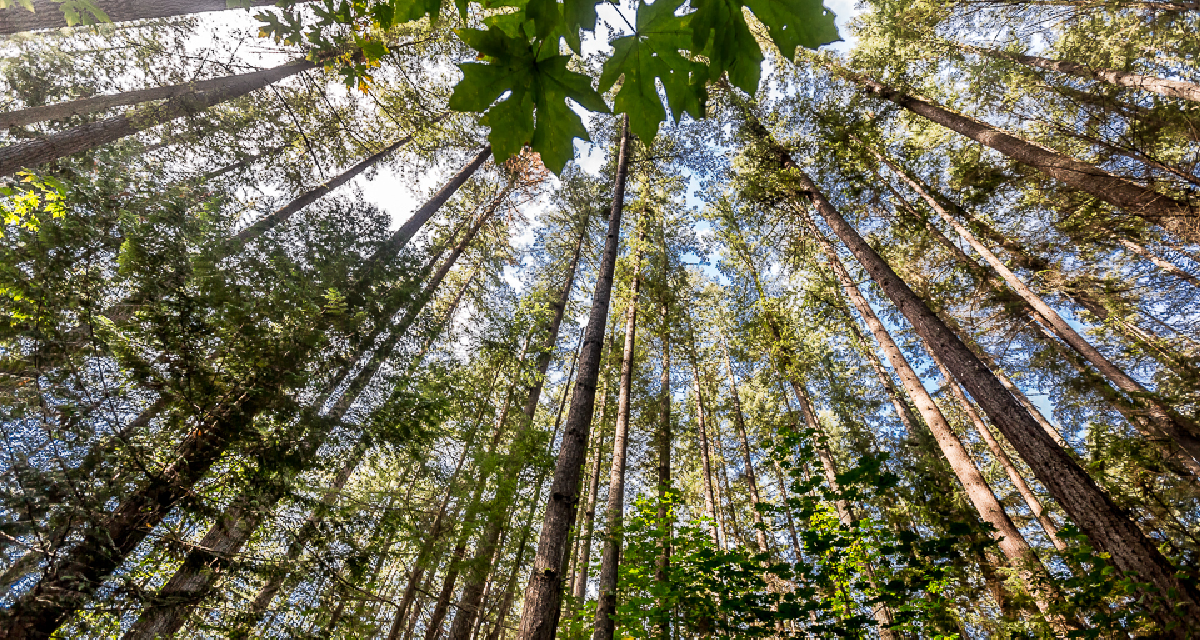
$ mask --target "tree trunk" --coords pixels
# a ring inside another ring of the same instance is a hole
[[[633,276],[626,318],[623,355],[618,392],[618,401],[605,524],[605,531],[598,587],[598,600],[594,627],[593,640],[612,640],[615,630],[616,591],[622,543],[621,529],[623,518],[628,435],[637,322],[637,309],[641,277],[642,246],[645,236],[644,228],[638,237],[633,263]]]
[[[597,438],[591,448],[594,456],[592,472],[589,483],[586,506],[582,522],[575,580],[573,586],[572,594],[581,604],[586,595],[595,519],[595,515],[602,464],[605,433],[606,413],[609,379],[606,377],[597,412],[600,416],[600,423],[595,432]]]
[[[756,475],[751,455],[751,449],[745,427],[736,374],[733,369],[726,339],[722,334],[721,341],[725,361],[729,376],[734,413],[734,420],[740,443],[747,482],[752,503],[752,509],[755,525],[756,540],[760,552],[765,553],[769,552],[763,517],[757,506],[761,502]]]
[[[247,73],[179,84],[124,92],[119,94],[100,96],[0,113],[0,130],[50,120],[62,120],[75,116],[106,110],[114,107],[133,105],[151,101],[169,99],[185,95],[220,90],[228,86],[260,83],[264,86],[278,80],[277,69],[267,69]],[[0,17],[8,12],[0,11]]]
[[[597,282],[579,366],[579,377],[574,390],[546,510],[530,580],[526,591],[518,640],[553,640],[562,604],[561,569],[578,497],[581,469],[585,457],[593,413],[596,385],[603,348],[609,304],[619,240],[630,149],[628,117],[623,116],[613,200],[606,241],[598,270]]]
[[[411,141],[413,136],[409,135],[402,138],[380,151],[368,157],[336,177],[315,188],[304,193],[286,205],[238,232],[233,239],[232,244],[240,244],[257,237],[285,222],[294,214],[346,183]]]
[[[661,551],[656,567],[656,580],[665,592],[669,591],[670,583],[671,534],[673,527],[667,523],[669,512],[667,503],[672,485],[671,450],[672,433],[671,416],[671,359],[669,329],[670,316],[668,303],[665,299],[661,307],[662,345],[662,355],[660,385],[660,423],[657,446],[657,472],[659,505],[657,514],[660,528],[666,526],[666,538],[660,543]],[[670,609],[661,601],[659,607],[665,612],[659,623],[660,640],[671,640],[671,620]]]
[[[715,548],[721,550],[721,541],[728,539],[723,529],[717,509],[717,501],[715,495],[706,424],[706,408],[704,403],[702,387],[694,336],[689,327],[690,349],[690,356],[693,372],[694,389],[697,423],[697,431],[702,464],[705,509],[713,521],[711,529]]]
[[[138,545],[205,474],[226,449],[251,428],[254,417],[279,397],[280,387],[259,387],[255,393],[238,398],[229,405],[211,409],[212,421],[193,431],[176,449],[174,460],[152,480],[133,492],[103,520],[88,524],[80,541],[48,568],[40,581],[15,601],[0,625],[0,636],[11,638],[44,638],[53,633],[66,617],[78,609],[102,582]],[[487,157],[482,151],[465,176],[461,172],[395,233],[381,252],[402,249],[416,232]],[[358,286],[363,289],[373,283],[369,275],[359,279]]]
[[[575,276],[587,228],[587,219],[582,219],[579,224],[579,232],[552,317],[546,329],[545,343],[537,360],[533,383],[529,386],[523,412],[524,419],[516,437],[520,439],[532,425],[539,402],[545,379],[557,342],[563,317],[573,289]],[[483,582],[487,574],[487,566],[482,563],[494,555],[500,534],[500,520],[494,512],[475,555],[475,563],[469,568],[465,579],[461,603],[451,625],[449,640],[470,640],[470,633],[480,609],[480,600],[483,594]],[[506,477],[517,477],[526,461],[522,455],[510,455],[503,464],[502,474]],[[511,499],[511,490],[501,487],[497,491],[493,501],[496,509],[506,510]]]
[[[903,385],[935,437],[943,453],[982,519],[995,527],[994,537],[1012,565],[1018,569],[1026,586],[1038,607],[1057,630],[1062,631],[1072,626],[1066,621],[1050,614],[1051,603],[1061,598],[1050,584],[1049,574],[1023,536],[1004,510],[957,435],[936,405],[918,376],[843,266],[832,245],[818,230],[805,213],[800,213],[810,234],[821,246],[836,276],[862,318],[876,338]],[[832,208],[815,190],[815,185],[808,181],[809,189],[825,208]]]
[[[1106,82],[1113,85],[1150,92],[1165,96],[1196,102],[1200,102],[1200,86],[1194,83],[1108,69],[1095,69],[1079,63],[988,49],[959,44],[959,47],[982,56],[1019,63],[1028,67],[1049,70],[1089,80]]]
[[[1058,152],[1015,136],[983,122],[951,111],[869,79],[841,69],[842,74],[866,88],[868,92],[887,100],[989,147],[1017,161],[1035,168],[1073,188],[1092,195],[1116,207],[1123,209],[1191,242],[1200,242],[1200,233],[1195,222],[1200,214],[1193,206],[1111,174],[1096,166],[1075,159]]]
[[[1149,250],[1145,247],[1127,238],[1118,239],[1119,244],[1129,251],[1151,262],[1167,273],[1175,277],[1185,281],[1197,287],[1200,287],[1200,278],[1189,273],[1167,260],[1157,255]]]
[[[144,19],[163,18],[197,13],[228,10],[235,7],[225,0],[96,0],[95,5],[107,16],[105,22],[118,23]],[[0,36],[28,31],[68,27],[61,5],[53,0],[33,0],[33,12],[15,4],[0,11]],[[248,5],[252,7],[271,6],[276,3],[271,0],[249,0]],[[89,12],[81,8],[80,13],[91,19]]]
[[[780,491],[780,501],[783,508],[788,526],[790,538],[793,549],[795,562],[800,562],[803,557],[796,527],[789,501],[788,483],[785,475],[778,461],[775,461],[773,465]]]
[[[1142,406],[1149,416],[1160,438],[1172,440],[1196,461],[1200,463],[1200,439],[1195,425],[1168,407],[1159,399],[1112,362],[1076,331],[1018,277],[988,248],[983,244],[918,183],[883,156],[873,152],[912,188],[947,224],[951,226],[1020,297],[1047,322],[1059,338],[1087,360],[1113,385],[1128,395],[1133,402]]]
[[[138,109],[120,116],[82,125],[68,130],[0,148],[0,176],[9,176],[24,168],[31,168],[72,154],[90,150],[133,134],[187,115],[199,113],[213,106],[244,95],[300,72],[314,68],[316,63],[305,60],[299,60],[255,73],[223,78],[218,86],[208,90],[193,90],[173,97],[159,105]]]
[[[1112,562],[1119,570],[1132,572],[1164,593],[1176,593],[1173,607],[1178,607],[1178,614],[1165,613],[1171,608],[1156,611],[1154,615],[1165,624],[1183,622],[1182,629],[1200,626],[1200,592],[1175,576],[1175,569],[1146,536],[1095,483],[1079,465],[1049,436],[968,348],[912,291],[824,197],[813,182],[797,170],[788,156],[787,164],[798,185],[813,200],[824,219],[911,324],[931,350],[937,350],[949,369],[981,406],[1071,518],[1100,550],[1111,554]]]

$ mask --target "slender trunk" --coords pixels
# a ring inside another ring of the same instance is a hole
[[[449,608],[466,550],[466,537],[464,534],[460,539],[448,561],[447,569],[438,598],[425,631],[424,640],[435,640],[441,633],[444,620]]]
[[[669,305],[665,300],[661,308],[662,344],[662,355],[660,385],[661,400],[660,419],[657,447],[658,496],[659,502],[657,515],[660,527],[663,527],[665,537],[660,543],[661,551],[656,566],[656,579],[665,593],[669,591],[670,585],[669,575],[670,567],[672,526],[668,521],[669,512],[667,504],[672,483],[671,454],[672,429],[671,420],[671,379],[670,375],[671,361],[669,330]],[[671,640],[670,609],[661,601],[659,605],[664,613],[659,623],[660,640]]]
[[[885,157],[876,152],[876,156],[888,166],[921,196],[923,200],[975,250],[985,261],[1050,327],[1059,338],[1087,360],[1111,383],[1130,397],[1133,402],[1143,406],[1161,439],[1167,438],[1173,441],[1197,461],[1200,461],[1200,437],[1194,424],[1169,408],[1158,398],[1107,358],[1073,328],[1034,292],[970,231],[953,216],[916,181]]]
[[[1033,492],[1000,443],[992,433],[960,386],[935,352],[929,352],[944,379],[945,384],[965,413],[977,432],[987,445],[993,457],[1005,470],[1007,476],[1024,500],[1050,541],[1059,552],[1066,552],[1066,543],[1059,538],[1057,526],[1050,517],[1040,500]]]
[[[765,530],[765,525],[762,514],[756,506],[761,502],[755,470],[751,456],[751,448],[746,431],[736,375],[733,369],[726,338],[722,334],[721,341],[725,362],[729,375],[734,414],[734,420],[741,447],[747,482],[752,503],[752,511],[756,528],[756,539],[760,552],[765,553],[769,551]]]
[[[353,166],[334,178],[304,193],[286,205],[238,232],[230,243],[236,245],[257,237],[285,222],[294,214],[346,183],[411,141],[413,136],[409,134]]]
[[[534,382],[529,386],[523,411],[524,419],[517,436],[519,441],[533,422],[543,387],[544,379],[556,347],[561,325],[574,285],[575,274],[586,235],[586,219],[579,222],[579,232],[553,314],[546,331],[545,343],[536,363]],[[470,633],[480,609],[480,600],[483,594],[483,582],[488,568],[481,563],[495,554],[497,541],[500,535],[499,519],[494,514],[483,536],[483,541],[476,553],[476,563],[469,569],[465,580],[461,603],[451,625],[449,640],[469,640]],[[507,477],[517,477],[525,461],[524,457],[514,453],[505,461],[502,473]],[[507,510],[511,501],[511,489],[505,489],[508,485],[503,485],[497,492],[493,502],[497,510]]]
[[[706,412],[694,336],[689,332],[691,342],[690,355],[693,372],[694,389],[697,424],[697,430],[702,466],[705,509],[713,521],[711,529],[715,548],[719,550],[723,539],[727,540],[717,509],[717,500],[715,496],[712,469],[712,463],[710,458],[706,424]]]
[[[117,23],[145,19],[161,18],[205,12],[228,10],[235,7],[224,0],[96,0],[94,4],[104,13],[107,19],[99,21]],[[32,0],[33,10],[28,10],[17,4],[0,11],[0,36],[28,31],[68,27],[61,5],[53,0]],[[271,0],[249,0],[249,7],[269,6],[276,4]],[[91,20],[88,9],[80,9],[80,13]]]
[[[100,96],[0,113],[0,130],[50,120],[62,120],[75,116],[106,110],[114,107],[133,105],[151,101],[168,99],[190,94],[220,90],[232,84],[252,84],[263,81],[267,84],[278,80],[276,69],[266,69],[247,73],[179,84],[124,92],[119,94]],[[0,19],[0,30],[3,23]],[[8,12],[0,12],[1,16]]]
[[[628,435],[637,322],[637,309],[641,277],[642,244],[645,236],[644,228],[638,237],[633,263],[633,276],[629,303],[626,315],[624,346],[618,393],[618,403],[606,511],[605,530],[598,588],[598,600],[594,627],[593,640],[612,640],[615,630],[616,591],[622,543],[621,529],[623,518]]]
[[[1117,240],[1121,246],[1133,253],[1151,262],[1167,273],[1175,277],[1185,281],[1197,287],[1200,287],[1200,278],[1189,273],[1167,260],[1152,252],[1142,245],[1135,242],[1127,238],[1121,238]]]
[[[572,592],[573,597],[581,604],[585,597],[590,567],[590,561],[595,520],[595,515],[603,456],[604,445],[608,386],[609,379],[606,377],[597,412],[600,416],[599,426],[595,431],[596,439],[591,448],[594,458],[591,476],[589,481],[586,505],[581,526],[580,540],[577,562],[577,570]]]
[[[593,413],[596,386],[605,335],[608,311],[619,240],[630,149],[628,117],[623,116],[613,200],[606,241],[598,270],[597,282],[579,366],[579,378],[574,391],[540,535],[532,573],[526,590],[518,640],[553,640],[562,604],[562,576],[560,572],[578,497],[581,469],[585,457]]]
[[[421,612],[428,603],[428,597],[423,596],[412,609],[402,640],[410,640],[414,637],[416,625],[419,620]],[[435,571],[428,571],[427,576],[419,589],[419,593],[424,594],[429,593],[435,577]]]
[[[0,148],[0,176],[8,176],[24,168],[32,168],[50,161],[81,152],[90,150],[133,134],[181,117],[201,112],[213,106],[244,95],[300,72],[314,68],[316,63],[305,60],[298,60],[253,74],[224,77],[219,85],[207,90],[193,90],[173,97],[161,104],[135,110],[120,116],[82,125],[68,130]]]
[[[987,146],[1014,160],[1038,169],[1069,186],[1094,196],[1192,242],[1200,241],[1200,233],[1194,222],[1200,215],[1194,206],[1113,175],[1094,165],[1086,163],[1008,133],[981,121],[959,114],[874,81],[844,70],[840,72],[864,87],[867,91]]]
[[[775,461],[773,466],[776,476],[780,491],[780,501],[783,507],[789,531],[790,539],[793,549],[795,562],[800,562],[803,556],[793,515],[789,502],[788,482],[779,462]]]
[[[283,389],[277,383],[258,387],[226,405],[213,408],[211,421],[193,431],[176,449],[174,460],[153,479],[135,491],[103,519],[88,525],[80,541],[47,569],[43,578],[11,606],[0,627],[0,635],[9,638],[44,638],[53,633],[66,617],[78,609],[111,572],[129,555],[179,501],[190,495],[192,487],[203,478],[210,467],[235,441],[250,430],[254,417],[269,406]],[[417,231],[483,161],[490,152],[486,146],[474,163],[454,178],[396,232],[381,252],[400,251]],[[373,281],[369,275],[359,278],[358,287],[367,288]],[[301,351],[292,356],[301,361],[305,352]],[[377,253],[375,260],[385,259]]]
[[[1106,82],[1113,85],[1150,92],[1165,96],[1196,102],[1200,102],[1200,86],[1194,83],[1108,69],[1095,69],[1079,63],[976,47],[959,44],[961,48],[977,54],[995,59],[1012,61],[1029,67],[1053,71],[1089,80]]]
[[[1170,606],[1153,614],[1165,624],[1183,623],[1181,628],[1200,626],[1200,592],[1174,575],[1175,569],[1150,540],[1095,483],[1067,452],[1057,445],[976,356],[912,291],[824,197],[817,185],[796,169],[788,156],[785,164],[801,189],[813,200],[823,218],[912,325],[931,350],[937,350],[949,369],[981,406],[1069,516],[1101,551],[1109,553],[1118,570],[1134,572],[1139,578],[1166,593],[1176,594],[1172,607],[1178,612],[1172,615]]]

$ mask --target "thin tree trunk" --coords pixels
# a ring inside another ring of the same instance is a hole
[[[633,275],[630,297],[626,315],[624,346],[618,393],[618,400],[612,459],[607,499],[605,530],[598,587],[598,600],[594,627],[593,640],[612,640],[615,630],[616,591],[622,544],[621,528],[623,521],[627,449],[637,322],[637,309],[641,277],[642,246],[645,236],[644,227],[638,237],[633,264]]]
[[[623,115],[612,206],[607,237],[598,271],[597,282],[579,366],[579,378],[574,391],[540,535],[532,573],[526,590],[518,640],[553,640],[561,610],[562,598],[562,579],[561,570],[578,498],[581,470],[585,457],[593,413],[596,386],[604,342],[609,304],[617,254],[630,152],[628,117]]]
[[[587,219],[579,220],[579,232],[552,317],[546,329],[545,344],[537,359],[534,381],[529,387],[523,411],[524,419],[516,437],[520,440],[533,422],[544,384],[544,379],[556,347],[561,325],[574,285],[575,276],[587,229]],[[475,564],[469,569],[466,577],[460,606],[452,622],[449,640],[469,640],[470,633],[480,609],[480,600],[483,594],[483,583],[487,567],[481,563],[495,554],[497,541],[500,535],[499,520],[494,514],[483,536],[483,541],[476,553]],[[522,457],[510,455],[503,464],[502,473],[508,477],[516,477],[526,460]],[[511,498],[511,490],[500,488],[493,501],[497,509],[507,509]]]
[[[1050,614],[1051,604],[1060,597],[1050,584],[1049,574],[995,496],[962,443],[928,393],[920,379],[845,269],[831,244],[802,211],[801,216],[811,235],[821,246],[835,274],[862,318],[876,338],[903,385],[935,437],[946,459],[965,489],[970,500],[985,522],[993,525],[998,544],[1009,560],[1021,573],[1022,579],[1038,607],[1056,629],[1061,631],[1071,626],[1067,621]]]
[[[162,18],[196,13],[228,10],[235,7],[224,0],[96,0],[94,4],[105,14],[106,22],[118,23],[144,19]],[[68,27],[61,5],[53,0],[32,0],[33,12],[19,5],[13,5],[0,11],[0,36],[28,31]],[[276,4],[271,0],[249,0],[249,7],[270,6]],[[79,12],[89,19],[93,19],[86,8]]]
[[[1185,281],[1197,287],[1200,287],[1200,278],[1189,273],[1167,260],[1150,251],[1145,247],[1127,238],[1121,238],[1117,240],[1124,248],[1137,255],[1151,262],[1167,273],[1175,277]]]
[[[1108,69],[1095,69],[1079,63],[1001,51],[959,44],[963,49],[989,58],[1012,61],[1029,67],[1053,71],[1089,80],[1106,82],[1113,85],[1150,92],[1165,96],[1196,102],[1200,102],[1200,86],[1194,83]]]
[[[173,461],[151,481],[133,492],[101,521],[88,524],[79,542],[49,567],[41,580],[17,599],[0,625],[0,636],[11,638],[44,638],[52,634],[67,616],[77,610],[111,572],[124,560],[179,501],[189,495],[193,486],[204,477],[209,468],[241,434],[248,432],[255,416],[276,400],[281,389],[260,387],[254,393],[239,397],[228,405],[212,408],[213,421],[195,430],[177,447]],[[486,158],[490,148],[485,147],[475,161],[457,175],[396,232],[380,252],[398,252]],[[369,274],[359,279],[357,287],[363,290],[373,282]],[[376,261],[385,259],[377,253]]]
[[[1172,606],[1179,612],[1173,615],[1171,606],[1155,611],[1154,615],[1165,624],[1182,624],[1182,629],[1200,626],[1200,592],[1174,575],[1175,569],[1150,540],[1095,483],[1087,474],[1037,423],[972,352],[912,291],[825,198],[816,185],[795,167],[787,153],[779,149],[786,168],[796,179],[797,185],[813,200],[825,220],[912,325],[931,350],[937,350],[949,369],[977,401],[1070,517],[1100,550],[1109,553],[1118,570],[1134,572],[1139,578],[1166,593],[1176,593]],[[769,135],[765,128],[755,122],[761,134]],[[905,102],[912,104],[914,100],[903,97]]]
[[[264,81],[268,84],[278,79],[276,69],[267,69],[247,73],[179,84],[124,92],[119,94],[98,96],[43,106],[31,107],[18,111],[0,112],[0,130],[50,120],[62,120],[73,116],[87,114],[120,106],[133,105],[151,101],[168,99],[184,95],[219,90],[233,84],[251,84]],[[0,17],[8,12],[0,11]]]
[[[336,177],[304,193],[286,205],[238,232],[233,239],[233,244],[240,244],[257,237],[285,222],[294,214],[346,183],[411,141],[413,136],[409,135],[400,139],[378,152],[368,157]]]
[[[255,73],[223,78],[219,85],[207,90],[195,90],[175,96],[159,105],[138,109],[120,116],[82,125],[68,130],[0,148],[0,176],[8,176],[24,168],[32,168],[50,161],[95,148],[158,125],[184,116],[201,112],[213,106],[244,95],[295,74],[314,68],[316,63],[305,60],[299,60]]]
[[[717,500],[715,496],[712,469],[712,463],[710,458],[706,424],[706,408],[704,403],[702,387],[694,336],[689,327],[690,349],[689,353],[692,365],[699,446],[702,464],[705,509],[713,521],[711,529],[715,548],[719,550],[723,539],[727,541],[727,536],[721,525],[721,521],[717,509]]]
[[[903,93],[880,83],[845,70],[838,71],[864,87],[867,91],[987,146],[1017,161],[1038,169],[1069,186],[1094,196],[1192,242],[1200,242],[1200,233],[1195,222],[1200,214],[1193,206],[1111,174],[1094,165],[1077,160],[1058,152],[1015,136],[976,119],[956,113],[927,101]]]
[[[575,599],[581,603],[585,597],[590,567],[590,561],[595,520],[595,516],[604,447],[607,400],[609,380],[606,376],[597,411],[600,415],[599,427],[595,431],[596,439],[591,448],[594,458],[591,476],[589,481],[586,507],[583,516],[577,562],[577,569],[572,594]]]
[[[769,552],[762,513],[758,510],[757,505],[762,502],[759,492],[757,480],[751,454],[751,449],[745,427],[744,418],[738,388],[738,380],[733,369],[728,347],[725,336],[721,334],[721,342],[725,361],[729,376],[734,413],[734,420],[740,443],[747,482],[752,503],[752,511],[756,527],[755,531],[757,544],[760,552],[765,553]]]
[[[671,535],[674,527],[667,521],[669,512],[667,503],[672,485],[671,450],[672,435],[671,412],[671,360],[669,326],[670,319],[668,302],[664,300],[661,309],[660,321],[663,328],[661,337],[662,345],[660,388],[661,397],[660,420],[657,447],[658,496],[659,500],[657,515],[660,527],[665,527],[665,539],[660,543],[661,551],[656,566],[656,580],[665,592],[669,591],[670,581]],[[665,612],[659,623],[660,640],[671,640],[671,620],[670,609],[661,601],[659,607]]]
[[[791,507],[789,503],[788,483],[785,475],[778,461],[775,461],[773,465],[780,491],[780,501],[783,507],[789,531],[790,539],[793,549],[795,562],[799,562],[803,559],[802,551]]]
[[[1033,492],[1000,443],[992,433],[962,389],[936,353],[929,353],[942,374],[946,385],[971,422],[977,432],[987,445],[993,457],[1005,470],[1007,476],[1024,500],[1050,541],[1059,552],[1067,552],[1066,544],[1058,537],[1058,528],[1039,499]]]

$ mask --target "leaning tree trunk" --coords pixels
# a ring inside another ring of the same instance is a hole
[[[725,361],[729,374],[735,426],[739,438],[747,482],[752,503],[751,507],[756,527],[756,540],[760,552],[765,553],[769,552],[762,514],[757,507],[761,500],[754,466],[751,456],[751,448],[746,431],[736,375],[733,369],[725,336],[721,335],[721,342]]]
[[[929,207],[984,259],[988,266],[996,273],[1042,318],[1047,322],[1057,336],[1094,366],[1110,383],[1128,395],[1133,402],[1142,406],[1162,438],[1169,438],[1196,460],[1200,462],[1200,437],[1194,424],[1168,407],[1158,398],[1107,358],[1073,328],[1034,292],[967,228],[954,217],[916,181],[885,157],[877,152],[871,151],[921,196]]]
[[[1185,271],[1176,265],[1152,252],[1145,247],[1127,238],[1119,238],[1118,243],[1127,250],[1151,262],[1167,273],[1175,277],[1185,281],[1197,287],[1200,287],[1200,278],[1192,274]]]
[[[220,84],[208,90],[193,90],[173,97],[159,105],[138,109],[122,115],[16,144],[0,148],[0,176],[8,176],[24,168],[31,168],[72,154],[90,150],[133,134],[181,117],[201,112],[213,106],[244,95],[298,73],[314,68],[318,63],[306,60],[299,60],[255,73],[222,78]]]
[[[934,402],[918,376],[843,266],[833,246],[802,211],[801,217],[810,234],[821,246],[834,273],[862,318],[876,338],[893,368],[933,434],[944,455],[982,519],[993,526],[998,544],[1013,566],[1018,568],[1022,579],[1038,607],[1056,629],[1062,631],[1071,627],[1067,621],[1051,614],[1051,605],[1061,597],[1050,585],[1050,576],[1033,550],[1007,514],[956,434]],[[831,206],[820,196],[826,207]]]
[[[1180,630],[1200,626],[1200,592],[1176,576],[1175,569],[1150,540],[1095,483],[1073,458],[1048,435],[961,340],[924,303],[824,197],[817,186],[795,167],[786,151],[778,149],[787,171],[795,180],[799,190],[808,194],[827,223],[911,324],[931,350],[937,350],[953,374],[966,388],[1031,468],[1035,475],[1098,549],[1108,553],[1117,569],[1131,572],[1163,593],[1177,594],[1170,606],[1155,610],[1153,615],[1164,624],[1181,624]],[[931,105],[902,96],[905,104],[919,103],[927,112]],[[1145,592],[1147,598],[1156,599],[1152,593]]]
[[[246,394],[230,405],[212,408],[213,420],[192,431],[176,449],[173,461],[146,484],[136,489],[119,505],[101,520],[87,524],[80,541],[48,567],[42,579],[15,601],[0,624],[0,638],[48,638],[68,616],[78,610],[100,585],[179,502],[191,494],[192,488],[229,447],[250,430],[255,416],[272,405],[285,390],[279,382]],[[462,170],[401,227],[372,258],[379,263],[393,258],[440,207],[490,155],[490,147],[485,146],[472,162]],[[374,280],[369,272],[354,284],[360,290],[369,287]],[[298,361],[303,361],[304,351],[292,355]]]
[[[994,59],[1012,61],[1029,67],[1053,71],[1089,80],[1100,81],[1126,88],[1130,88],[1200,103],[1200,86],[1195,83],[1109,69],[1097,69],[1078,63],[1067,61],[1001,51],[959,44],[962,49]]]
[[[0,130],[50,120],[62,120],[73,116],[87,114],[122,106],[140,104],[145,102],[168,99],[191,94],[220,90],[230,85],[243,85],[264,82],[268,84],[278,80],[278,69],[267,69],[247,73],[179,84],[124,92],[119,94],[93,97],[43,106],[31,107],[18,111],[0,112]]]
[[[630,299],[626,315],[624,346],[618,393],[618,401],[608,493],[602,556],[598,587],[598,598],[593,636],[593,640],[612,640],[615,631],[616,591],[621,550],[621,529],[623,520],[628,434],[633,374],[641,269],[642,244],[645,235],[644,230],[639,235],[634,257]]]
[[[497,491],[493,501],[495,508],[475,555],[475,561],[468,570],[459,606],[451,625],[449,640],[469,640],[480,606],[488,567],[483,563],[495,554],[501,528],[500,519],[495,515],[501,510],[507,510],[512,498],[512,491],[506,483]],[[519,441],[532,425],[540,399],[545,377],[557,343],[563,317],[573,289],[576,272],[587,230],[587,218],[579,220],[579,233],[566,272],[565,278],[546,330],[545,342],[536,362],[533,382],[529,386],[523,411],[523,421],[516,437]],[[517,477],[526,460],[519,454],[511,454],[503,463],[502,475],[507,478]]]
[[[241,3],[231,3],[226,0],[96,0],[94,4],[104,13],[107,20],[101,21],[116,23],[147,19],[162,18],[206,12],[221,11],[245,5]],[[0,10],[0,36],[28,31],[68,27],[61,4],[52,0],[32,0],[33,11],[28,10],[19,4]],[[249,0],[248,7],[262,7],[276,5],[273,0]],[[87,9],[79,9],[89,20],[94,18]]]
[[[847,70],[839,69],[840,73],[862,86],[869,92],[989,147],[1012,159],[1035,168],[1073,188],[1089,194],[1116,207],[1123,209],[1191,242],[1200,242],[1200,233],[1196,221],[1200,214],[1194,206],[1113,175],[1094,165],[1080,161],[1048,148],[1028,141],[973,118],[959,114]]]
[[[561,569],[576,509],[582,465],[585,459],[595,400],[595,393],[607,322],[608,310],[615,269],[629,160],[631,154],[628,117],[623,116],[613,200],[606,241],[598,270],[597,282],[579,366],[579,377],[574,390],[542,527],[530,579],[526,592],[517,640],[553,640],[562,604],[562,580]]]

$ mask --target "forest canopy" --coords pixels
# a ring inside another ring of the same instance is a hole
[[[1200,2],[1182,0],[667,0],[594,3],[590,0],[0,0],[0,428],[0,638],[306,637],[480,640],[747,638],[1193,638],[1200,628]]]

